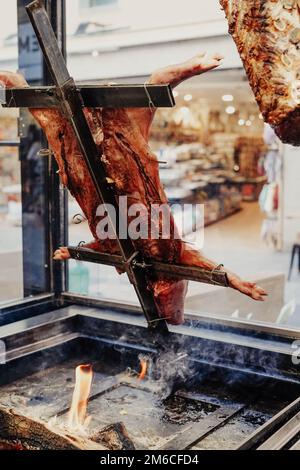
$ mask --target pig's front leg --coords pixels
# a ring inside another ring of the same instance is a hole
[[[184,81],[212,70],[220,66],[223,58],[220,54],[215,54],[211,55],[204,53],[202,53],[197,55],[185,62],[177,65],[172,65],[158,70],[153,73],[150,79],[149,84],[170,84],[174,88]]]
[[[223,271],[226,272],[230,288],[234,289],[250,297],[254,300],[259,301],[264,301],[267,295],[268,295],[266,291],[255,283],[245,281],[239,277],[239,276],[222,266],[222,272]],[[205,255],[199,251],[194,250],[192,247],[185,243],[183,243],[182,246],[181,259],[181,263],[185,265],[192,266],[196,266],[213,272],[214,270],[218,269],[221,265],[218,263],[205,257]]]
[[[166,67],[158,70],[153,73],[147,83],[154,85],[159,85],[170,84],[172,88],[174,88],[184,81],[189,79],[194,76],[203,74],[216,68],[221,65],[222,58],[224,57],[219,54],[210,55],[203,53],[195,56],[189,60],[183,63]],[[153,121],[155,114],[155,108],[135,108],[127,110],[129,117],[139,125],[143,137],[148,141],[150,127]]]

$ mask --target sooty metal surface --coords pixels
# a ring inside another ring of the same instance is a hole
[[[91,435],[110,424],[122,421],[137,449],[184,449],[188,448],[207,449],[234,448],[281,409],[299,393],[298,387],[291,387],[288,393],[282,394],[280,387],[274,380],[267,380],[250,388],[246,377],[236,383],[221,373],[208,367],[195,377],[191,378],[189,374],[193,372],[192,366],[183,358],[178,360],[174,377],[170,374],[164,374],[164,369],[170,361],[169,355],[165,359],[161,356],[158,362],[154,356],[148,355],[149,369],[149,376],[143,382],[136,376],[140,366],[139,356],[143,351],[131,351],[129,347],[119,351],[112,346],[92,340],[80,340],[71,341],[68,348],[56,347],[39,355],[37,371],[27,376],[23,359],[17,368],[22,367],[24,376],[1,387],[0,405],[15,410],[24,415],[47,422],[55,417],[55,426],[61,427],[66,421],[74,385],[74,370],[77,365],[89,362],[93,364],[94,378],[88,412],[91,420],[88,431]],[[34,356],[26,361],[34,364]],[[54,362],[59,362],[53,366],[48,365]]]
[[[262,352],[260,369],[256,372],[246,367],[247,354],[241,362],[243,348],[239,346],[236,358],[231,344],[229,351],[215,340],[212,344],[213,352],[217,350],[223,353],[217,358],[209,358],[207,340],[178,334],[169,340],[162,349],[158,349],[138,320],[133,324],[108,321],[104,314],[97,318],[94,310],[78,317],[72,309],[59,313],[41,316],[40,320],[27,320],[26,326],[22,323],[0,329],[0,337],[6,336],[8,362],[1,366],[0,383],[0,409],[12,410],[19,415],[51,425],[51,430],[66,430],[67,417],[74,387],[74,370],[80,364],[93,364],[94,377],[88,408],[90,422],[86,432],[88,439],[110,425],[122,422],[135,449],[169,449],[173,450],[194,449],[235,449],[257,432],[300,395],[300,385],[295,379],[294,372],[291,380],[277,373],[277,377],[262,369],[262,364],[274,365],[276,361],[265,358],[266,351]],[[148,371],[144,381],[138,378],[141,357],[148,362]],[[2,433],[0,418],[0,441],[8,437]],[[45,448],[40,441],[33,448]],[[205,357],[199,355],[205,350]],[[260,357],[257,350],[254,357]],[[89,448],[90,440],[84,447]],[[55,447],[60,448],[59,440]]]

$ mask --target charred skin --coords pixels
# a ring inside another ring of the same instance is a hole
[[[84,109],[85,114],[106,170],[107,176],[112,183],[117,195],[128,197],[128,208],[131,204],[142,203],[147,209],[144,215],[150,224],[151,204],[167,204],[167,199],[159,178],[159,165],[156,157],[149,148],[148,139],[151,124],[155,113],[150,109]],[[61,182],[68,188],[77,201],[86,217],[94,240],[86,246],[100,252],[119,254],[118,243],[114,240],[98,240],[97,227],[102,218],[97,215],[97,209],[101,202],[98,197],[75,136],[70,124],[57,110],[41,109],[31,109],[30,111],[45,133],[58,165]],[[175,236],[176,228],[171,215],[171,238],[156,240],[151,239],[134,241],[135,248],[142,252],[145,257],[170,263],[180,263],[185,265],[196,266],[211,270],[215,269],[219,264],[207,259],[199,252],[193,251],[182,241]],[[176,325],[184,322],[184,301],[188,285],[186,281],[178,281],[162,275],[154,277],[149,275],[147,288],[152,292],[161,317],[167,319],[168,323]],[[211,57],[201,54],[187,62],[156,71],[150,79],[150,83],[157,84],[169,83],[174,87],[184,80],[212,69],[219,65],[222,56],[216,55]],[[257,300],[264,300],[265,291],[254,284],[248,283],[228,271],[229,282],[231,287]],[[29,86],[22,76],[0,71],[0,79],[8,88]],[[66,260],[70,258],[67,248],[61,247],[54,253],[54,260]],[[132,219],[128,218],[128,224]]]
[[[278,136],[283,142],[297,146],[300,145],[300,20],[300,0],[219,0],[224,10],[229,24],[229,31],[236,44],[257,102],[266,122],[272,126]]]

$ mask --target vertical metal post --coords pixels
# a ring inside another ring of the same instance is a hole
[[[20,130],[21,142],[20,149],[22,196],[23,263],[24,296],[34,295],[52,291],[59,295],[64,289],[66,281],[65,268],[62,264],[53,263],[51,254],[55,247],[67,244],[65,217],[66,213],[66,192],[60,188],[56,164],[53,159],[41,158],[36,156],[38,148],[47,146],[45,138],[33,121],[28,111],[22,109],[20,115]],[[48,85],[51,80],[31,24],[26,13],[25,7],[29,4],[31,0],[17,0],[18,11],[19,69],[24,75],[30,85]],[[65,40],[65,0],[46,0],[45,4],[61,49],[64,55],[66,51]]]
[[[48,189],[49,213],[49,238],[50,260],[50,290],[58,296],[63,292],[67,290],[68,268],[67,263],[61,263],[53,262],[52,257],[53,252],[59,247],[68,245],[68,192],[60,183],[59,177],[57,173],[58,167],[54,158],[50,156],[49,159],[48,175],[49,183]],[[66,58],[66,7],[65,0],[45,0],[44,3],[52,26],[64,58]],[[44,84],[49,85],[53,83],[51,75],[45,61],[43,61],[44,79]]]

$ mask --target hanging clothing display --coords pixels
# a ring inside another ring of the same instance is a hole
[[[280,193],[280,184],[282,172],[282,159],[280,151],[278,138],[272,128],[267,124],[265,124],[264,135],[264,140],[268,149],[265,156],[263,166],[268,179],[268,183],[264,187],[260,195],[259,202],[261,210],[265,213],[266,217],[262,225],[261,236],[264,241],[275,248],[278,246],[279,236],[279,220],[278,216]]]

